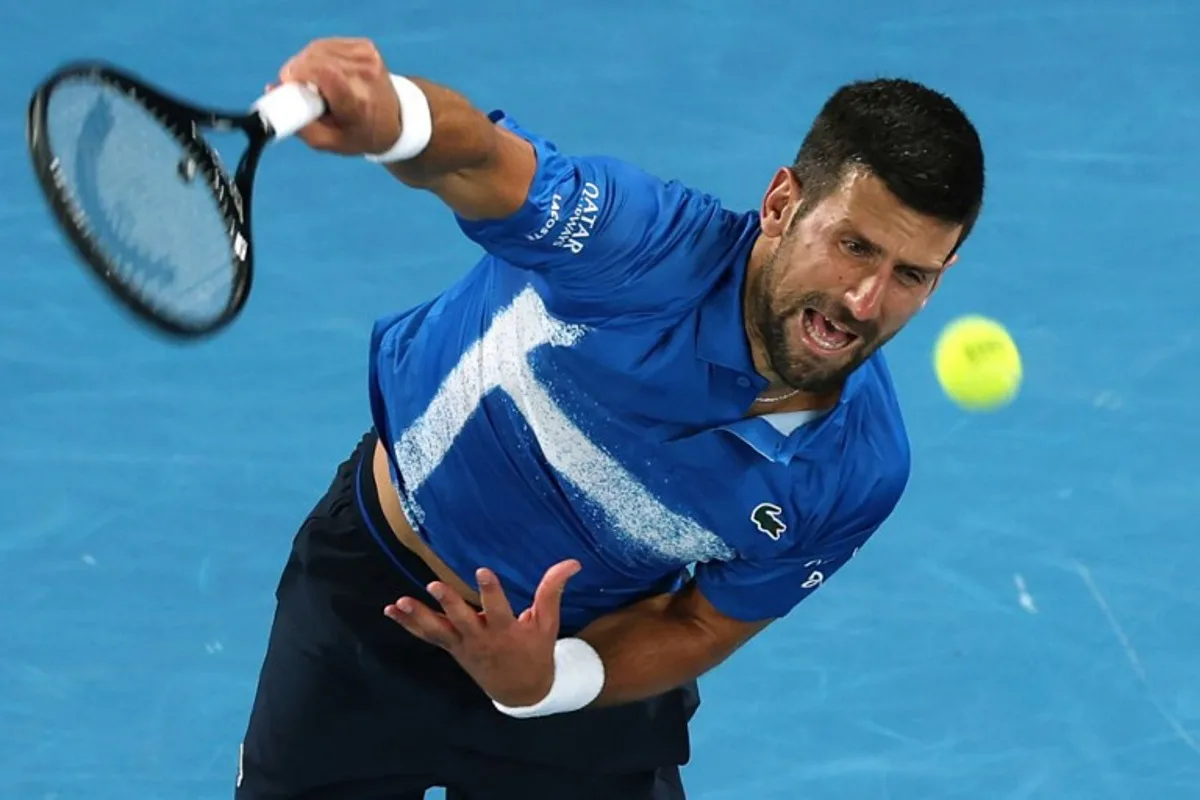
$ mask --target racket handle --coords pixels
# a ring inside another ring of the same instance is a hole
[[[280,139],[290,136],[322,116],[326,110],[326,104],[318,91],[311,85],[295,83],[285,83],[271,90],[261,97],[253,107],[269,125],[275,138]]]

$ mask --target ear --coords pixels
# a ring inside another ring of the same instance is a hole
[[[764,235],[774,238],[780,237],[786,232],[793,210],[799,203],[801,187],[790,169],[784,167],[777,170],[763,198],[760,210],[761,226]]]

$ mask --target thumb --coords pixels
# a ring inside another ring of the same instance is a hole
[[[548,632],[557,633],[560,621],[561,599],[568,581],[583,568],[577,560],[572,559],[557,563],[545,573],[534,595],[532,607],[534,619],[540,628]]]

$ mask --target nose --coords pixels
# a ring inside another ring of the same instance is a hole
[[[885,276],[880,272],[862,275],[859,280],[848,289],[845,296],[846,305],[855,318],[861,321],[868,321],[873,320],[879,316],[885,295],[887,283]]]

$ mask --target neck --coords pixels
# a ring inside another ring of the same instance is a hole
[[[784,381],[772,367],[761,332],[751,321],[754,317],[749,299],[754,296],[764,268],[771,258],[773,251],[770,241],[760,233],[752,247],[748,258],[742,293],[742,308],[743,326],[756,372],[771,384],[761,394],[751,408],[751,417],[768,413],[826,409],[834,405],[840,396],[840,389],[817,393],[796,390]]]
[[[773,386],[763,392],[747,412],[747,416],[759,416],[770,414],[803,411],[814,411],[831,409],[836,404],[840,396],[840,390],[821,394],[799,391],[789,396],[788,391],[796,391],[786,387],[780,389]]]

